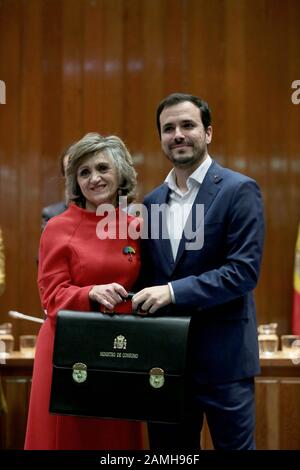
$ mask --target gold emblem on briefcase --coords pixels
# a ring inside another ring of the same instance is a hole
[[[157,367],[153,367],[149,372],[150,376],[149,379],[150,385],[154,388],[161,388],[164,384],[165,379],[164,378],[164,370],[160,368]]]
[[[75,363],[73,366],[73,371],[72,375],[73,379],[76,383],[82,383],[86,381],[87,377],[87,366],[83,363]]]
[[[118,335],[118,336],[114,338],[113,348],[116,349],[126,349],[127,345],[127,341],[125,337],[122,335]]]

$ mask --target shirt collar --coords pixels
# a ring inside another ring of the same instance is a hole
[[[206,158],[201,164],[200,164],[192,174],[188,177],[187,182],[187,186],[189,189],[192,183],[195,182],[199,185],[203,183],[204,178],[212,162],[212,158],[208,154]],[[178,187],[177,187],[174,168],[169,172],[165,180],[165,183],[167,183],[169,187],[172,191],[178,191]]]

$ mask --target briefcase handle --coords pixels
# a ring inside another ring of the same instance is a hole
[[[143,316],[145,315],[145,311],[140,312],[142,311],[139,308],[139,304],[137,310],[133,311],[132,312],[133,315]],[[127,298],[126,296],[124,299],[125,301],[129,300],[133,300],[132,299],[135,294],[135,292],[131,292],[132,291],[128,292]]]
[[[90,299],[90,304],[92,312],[93,311],[98,311],[99,305],[100,304],[96,301],[91,301]],[[110,310],[106,310],[105,307],[102,306],[102,310],[100,312],[104,314],[110,315],[114,315],[117,313],[114,311]],[[127,297],[123,297],[121,298],[125,301],[133,299],[132,298],[135,294],[135,292],[129,291]],[[140,313],[139,310],[135,310],[137,311],[132,311],[131,314],[141,316],[143,316],[143,313]]]

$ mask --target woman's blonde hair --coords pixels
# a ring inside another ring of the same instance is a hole
[[[69,158],[66,175],[67,196],[68,202],[72,202],[81,207],[85,208],[85,198],[80,189],[77,179],[77,171],[80,165],[88,158],[99,153],[104,152],[111,157],[112,161],[116,168],[119,180],[119,186],[118,195],[127,197],[128,204],[134,200],[136,193],[137,180],[136,179],[137,174],[133,166],[132,158],[126,146],[122,140],[115,136],[110,136],[104,137],[97,133],[88,133],[80,140],[71,146],[68,153]]]

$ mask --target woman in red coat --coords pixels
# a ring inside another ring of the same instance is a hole
[[[58,310],[95,311],[96,304],[100,312],[104,308],[118,312],[131,313],[131,302],[123,302],[137,278],[140,266],[139,240],[118,236],[121,221],[127,226],[135,224],[137,220],[121,211],[118,207],[119,195],[126,196],[129,203],[134,199],[136,184],[136,175],[129,152],[124,144],[119,138],[112,136],[104,138],[94,132],[85,136],[71,148],[66,181],[70,204],[67,210],[49,221],[42,235],[40,245],[38,282],[41,300],[47,317],[38,335],[34,367],[26,436],[25,449],[72,450],[126,449],[133,450],[142,448],[141,423],[119,420],[109,420],[55,415],[48,413],[52,372],[52,359],[56,318]],[[104,234],[105,219],[108,213],[112,222],[107,228],[109,233]]]

